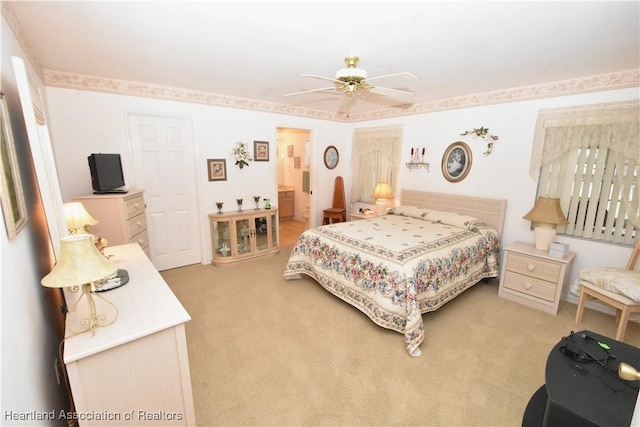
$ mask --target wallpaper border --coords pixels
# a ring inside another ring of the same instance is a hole
[[[290,115],[334,121],[353,122],[419,114],[431,112],[552,97],[640,86],[640,69],[617,72],[573,79],[526,86],[420,103],[404,109],[390,108],[365,113],[343,114],[285,105],[281,104],[172,87],[136,82],[44,69],[43,74],[45,85],[51,86],[165,99],[184,102],[196,103]]]

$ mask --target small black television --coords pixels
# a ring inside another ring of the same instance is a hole
[[[122,193],[128,192],[120,187],[125,187],[125,183],[120,154],[93,153],[88,157],[88,161],[90,170],[92,185],[95,194]]]

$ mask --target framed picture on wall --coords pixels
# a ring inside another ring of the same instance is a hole
[[[269,161],[269,142],[265,141],[254,141],[254,161]]]
[[[292,145],[288,145],[287,148],[287,156],[289,157],[293,157],[294,155],[294,146]]]
[[[26,205],[15,148],[15,144],[12,133],[8,106],[4,94],[0,94],[1,101],[0,112],[0,147],[2,170],[0,178],[0,198],[6,226],[8,238],[12,239],[18,235],[20,231],[24,228],[28,221]]]
[[[294,159],[294,168],[296,169],[300,169],[301,167],[301,157],[297,156],[295,156]]]
[[[451,182],[458,182],[463,180],[469,172],[472,164],[472,154],[470,148],[463,142],[459,141],[451,144],[444,152],[441,165],[443,174],[446,179]]]
[[[210,181],[222,181],[227,180],[226,163],[226,159],[207,159],[208,179]]]
[[[325,166],[329,169],[334,169],[337,165],[339,161],[339,152],[335,146],[329,146],[325,149],[324,156],[324,162]]]

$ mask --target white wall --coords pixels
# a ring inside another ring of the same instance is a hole
[[[188,118],[192,121],[196,146],[195,152],[202,248],[202,263],[210,263],[211,250],[208,214],[216,212],[215,202],[223,201],[225,210],[236,208],[236,199],[243,198],[247,206],[252,206],[254,194],[270,198],[273,205],[277,205],[277,153],[276,131],[277,127],[309,129],[312,136],[312,161],[316,158],[312,181],[314,218],[312,224],[321,221],[322,210],[331,204],[333,186],[328,192],[321,183],[334,181],[335,176],[348,174],[347,162],[341,162],[336,169],[330,171],[322,164],[322,154],[327,145],[336,145],[341,152],[345,151],[348,136],[347,124],[228,108],[155,99],[48,87],[47,92],[52,138],[58,169],[63,198],[66,203],[74,196],[92,192],[87,156],[94,152],[116,152],[122,155],[125,179],[129,187],[135,187],[133,167],[129,147],[126,119],[129,112]],[[270,162],[250,162],[250,166],[240,169],[236,165],[231,151],[237,142],[245,142],[253,153],[253,140],[270,141]],[[226,158],[227,181],[208,182],[206,163],[208,158]]]
[[[193,120],[195,130],[201,225],[203,240],[203,263],[211,259],[207,214],[215,211],[214,201],[223,200],[226,206],[235,206],[235,198],[250,200],[254,193],[277,200],[276,127],[310,129],[312,137],[312,153],[313,225],[321,222],[322,209],[331,204],[334,176],[343,175],[348,200],[350,180],[350,142],[353,128],[405,124],[402,162],[408,161],[411,147],[426,147],[426,159],[431,165],[430,172],[400,168],[399,188],[508,199],[503,245],[518,241],[533,241],[530,223],[521,218],[535,202],[536,182],[529,177],[529,162],[537,113],[541,109],[633,99],[638,99],[638,88],[633,88],[469,108],[349,124],[330,122],[258,112],[145,98],[54,88],[47,88],[54,143],[64,200],[91,190],[86,157],[92,152],[121,151],[129,184],[132,176],[125,119],[128,111],[188,117]],[[597,265],[623,266],[630,252],[629,248],[561,236],[556,240],[567,243],[577,254],[571,273],[571,281],[581,269]],[[440,168],[442,153],[454,141],[464,141],[472,148],[473,162],[469,175],[462,181],[453,184],[444,179]],[[270,162],[252,162],[250,166],[241,170],[233,165],[231,150],[236,140],[249,143],[252,150],[252,140],[270,140]],[[207,183],[206,158],[227,158],[228,181]],[[490,156],[484,156],[486,141],[468,136],[460,136],[461,132],[483,126],[499,137]],[[324,167],[322,155],[327,145],[335,145],[340,153],[340,164],[331,172]]]
[[[517,241],[533,242],[533,234],[530,228],[530,222],[521,218],[531,209],[535,201],[537,185],[529,175],[529,163],[538,111],[542,109],[634,99],[638,99],[638,88],[626,89],[509,103],[425,114],[396,119],[388,119],[356,124],[357,127],[370,127],[401,123],[406,124],[403,148],[403,162],[409,162],[411,147],[426,147],[425,161],[430,163],[430,173],[422,169],[410,171],[402,165],[399,179],[399,187],[417,190],[507,199],[506,221],[502,240],[504,245]],[[570,245],[570,249],[577,253],[571,273],[572,282],[581,269],[596,266],[624,266],[631,252],[630,248],[562,236],[558,236],[556,240]],[[473,162],[470,172],[463,181],[456,183],[447,182],[441,171],[442,156],[447,146],[456,141],[463,141],[472,149]],[[490,133],[499,137],[492,154],[484,156],[487,146],[483,139],[459,135],[465,131],[480,127],[489,128]]]
[[[63,302],[58,291],[45,288],[40,284],[41,278],[50,271],[53,264],[53,251],[51,246],[30,154],[28,141],[10,56],[16,55],[24,58],[28,72],[35,76],[26,56],[6,22],[3,15],[0,27],[2,40],[1,61],[1,88],[8,101],[10,118],[25,195],[29,220],[25,228],[12,241],[7,238],[5,222],[0,233],[0,316],[2,342],[0,352],[1,379],[0,400],[0,425],[65,425],[64,421],[13,421],[9,414],[68,410],[66,387],[57,384],[54,366],[60,340],[63,334],[62,327],[63,317],[59,310]],[[36,79],[36,83],[43,89],[42,84]]]

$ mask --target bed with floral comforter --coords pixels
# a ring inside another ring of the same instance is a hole
[[[362,311],[379,326],[404,334],[407,351],[412,355],[419,355],[425,332],[421,314],[437,309],[483,279],[498,276],[499,240],[497,231],[474,217],[429,209],[401,206],[382,216],[363,220],[327,225],[307,230],[300,236],[292,251],[284,272],[285,279],[300,278],[301,273],[310,276],[328,291]]]

